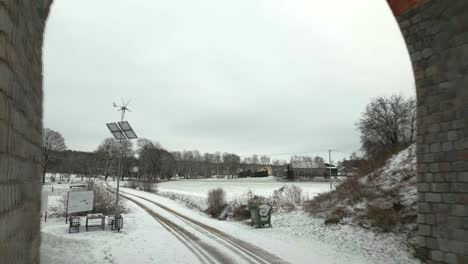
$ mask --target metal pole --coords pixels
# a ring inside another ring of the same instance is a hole
[[[117,181],[116,196],[116,200],[115,205],[116,215],[119,214],[118,199],[119,201],[119,185],[120,179],[122,172],[121,166],[122,160],[122,153],[123,149],[122,144],[122,140],[119,140],[120,146],[120,152],[118,166],[118,174]]]
[[[69,198],[69,191],[67,194],[67,198],[66,213],[66,225],[68,222],[68,212]]]
[[[331,151],[333,150],[329,150],[329,175],[330,189],[332,189],[332,174],[331,159]]]

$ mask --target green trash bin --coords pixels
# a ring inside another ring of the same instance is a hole
[[[254,205],[250,205],[249,209],[251,218],[251,226],[264,227],[267,223],[269,227],[272,227],[271,222],[271,216],[272,206],[268,204],[252,204]]]

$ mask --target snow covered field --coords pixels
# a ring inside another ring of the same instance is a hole
[[[181,180],[159,183],[158,188],[161,192],[168,192],[181,194],[205,198],[209,190],[215,188],[223,188],[226,192],[228,200],[233,199],[250,191],[255,195],[267,197],[271,196],[274,191],[286,185],[299,185],[304,191],[305,195],[310,198],[322,192],[329,190],[329,183],[319,182],[290,182],[278,181],[275,177],[269,176],[271,177],[259,178],[220,179],[208,179],[186,180]]]

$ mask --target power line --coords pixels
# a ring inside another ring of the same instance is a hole
[[[286,155],[305,154],[310,154],[325,153],[329,151],[329,149],[325,150],[315,151],[297,152],[280,153],[268,154],[256,154],[256,155],[262,156],[260,155],[272,156]],[[347,152],[345,152],[333,149],[334,152],[336,152],[344,154],[351,155],[351,153]],[[250,157],[255,154],[250,155],[244,155],[240,156],[241,158]]]

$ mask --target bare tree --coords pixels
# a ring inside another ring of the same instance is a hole
[[[311,168],[315,167],[315,164],[313,158],[309,156],[294,155],[290,157],[290,164],[295,168]]]
[[[270,157],[266,156],[267,155],[262,155],[260,158],[260,163],[263,165],[269,165],[270,163]]]
[[[231,177],[235,174],[236,174],[240,164],[240,158],[238,155],[229,153],[223,153],[223,163],[225,167],[227,174],[228,172],[228,178],[229,176]]]
[[[43,155],[42,166],[42,182],[45,183],[45,176],[47,171],[48,165],[51,159],[52,154],[55,152],[65,151],[66,149],[65,141],[63,137],[59,132],[46,128],[43,131],[43,138],[42,151]]]
[[[356,125],[361,134],[361,139],[362,147],[366,154],[369,158],[380,156],[384,154],[389,155],[406,147],[415,141],[416,115],[416,102],[414,98],[405,98],[398,95],[394,95],[390,97],[379,97],[371,101],[367,106],[360,119]]]
[[[257,154],[253,154],[251,158],[251,164],[259,164],[259,159]]]
[[[140,168],[140,173],[142,173],[146,181],[154,181],[158,178],[168,178],[172,177],[175,171],[175,160],[173,155],[167,151],[162,148],[158,142],[153,142],[147,139],[139,139],[137,142],[138,149],[137,150],[139,160]]]
[[[314,156],[313,162],[315,166],[315,167],[320,168],[326,167],[325,166],[325,161],[323,157],[317,156],[315,158]]]
[[[105,180],[107,180],[109,174],[109,170],[111,166],[112,162],[118,159],[119,152],[119,148],[118,143],[114,138],[107,138],[103,140],[103,141],[97,148],[95,152],[98,156],[99,158],[103,160],[104,164],[103,172],[104,171]]]

